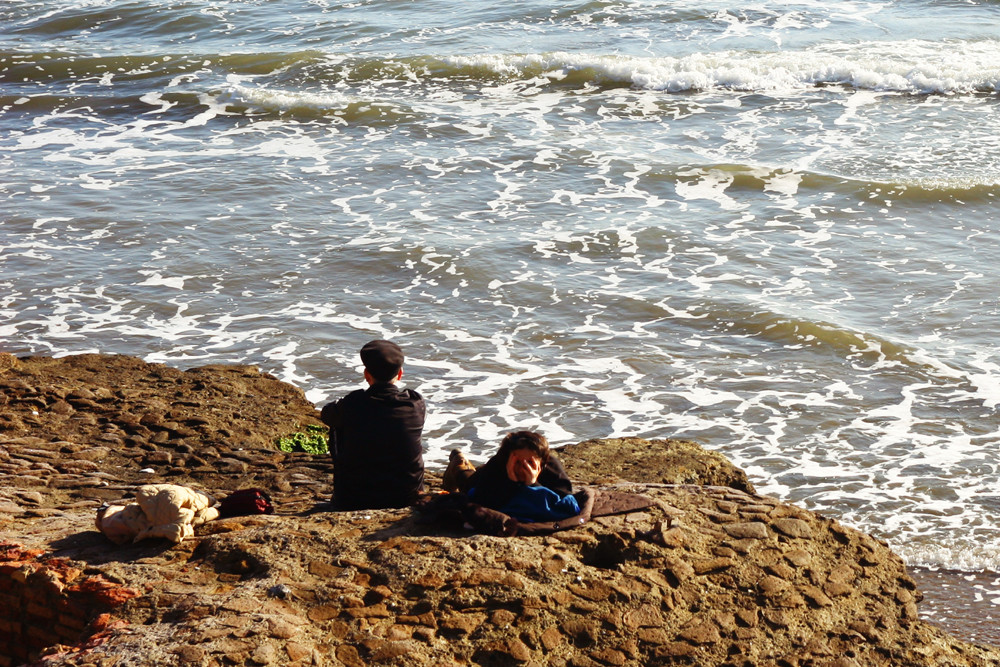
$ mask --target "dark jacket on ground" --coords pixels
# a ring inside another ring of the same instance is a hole
[[[422,454],[421,438],[425,415],[425,405],[421,396],[413,390],[401,389],[390,383],[376,383],[368,388],[356,390],[340,400],[324,405],[320,418],[330,429],[329,447],[334,466],[334,502],[338,509],[345,510],[402,507],[412,504],[423,489],[424,469]]]
[[[507,504],[522,484],[511,480],[507,475],[506,466],[506,457],[494,456],[474,472],[463,486],[466,489],[475,489],[474,499],[476,503],[492,509],[499,509]],[[536,484],[546,487],[563,496],[573,493],[572,484],[560,461],[552,454],[542,470]]]

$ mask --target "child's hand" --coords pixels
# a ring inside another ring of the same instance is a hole
[[[536,483],[541,472],[542,468],[542,462],[540,457],[535,453],[529,450],[523,449],[519,449],[511,452],[508,458],[506,468],[508,476],[512,481],[520,482],[528,485],[532,485]]]

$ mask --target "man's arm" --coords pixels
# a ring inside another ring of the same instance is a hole
[[[337,448],[337,441],[336,428],[341,422],[341,412],[340,407],[341,399],[327,403],[321,410],[321,421],[329,427],[328,447],[331,458],[336,460]]]

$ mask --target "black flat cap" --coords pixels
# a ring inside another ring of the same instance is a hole
[[[386,340],[374,340],[365,344],[360,351],[360,355],[365,368],[378,381],[389,381],[394,379],[403,365],[404,356],[400,347],[394,343]]]

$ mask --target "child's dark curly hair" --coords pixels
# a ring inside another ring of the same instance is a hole
[[[527,449],[537,454],[540,458],[543,464],[548,462],[550,457],[549,446],[547,439],[539,433],[528,431],[516,431],[506,435],[501,442],[498,453],[503,461],[507,460],[511,452],[516,450]]]

